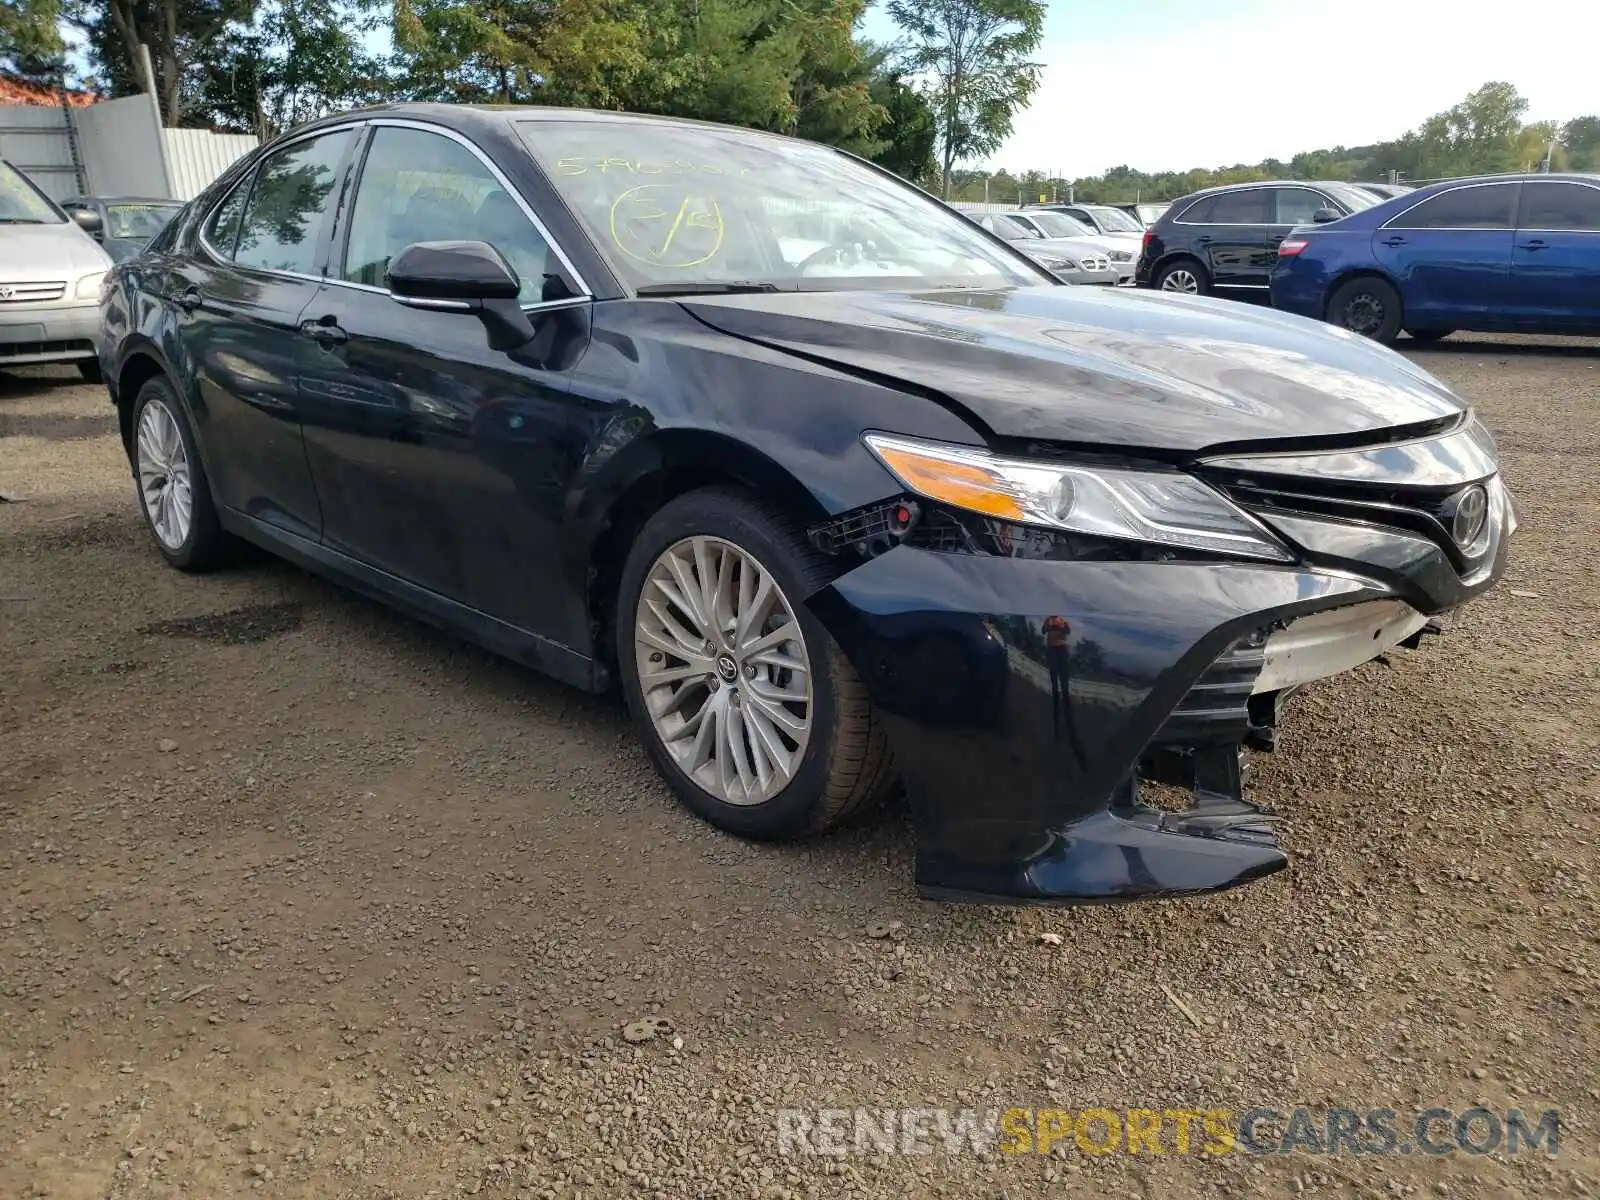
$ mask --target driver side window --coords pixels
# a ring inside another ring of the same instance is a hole
[[[347,281],[385,289],[389,262],[404,246],[423,241],[480,240],[492,244],[508,262],[521,283],[519,299],[524,305],[541,301],[546,273],[560,273],[559,264],[542,235],[481,159],[456,140],[424,130],[395,126],[375,128],[357,188],[341,275]]]

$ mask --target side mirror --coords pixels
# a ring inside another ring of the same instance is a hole
[[[403,248],[389,263],[386,282],[395,301],[408,307],[475,314],[485,324],[491,349],[509,351],[522,346],[534,336],[534,330],[518,300],[521,284],[513,269],[493,246],[483,241],[442,241],[414,243]]]
[[[87,208],[73,207],[67,210],[69,216],[80,229],[94,237],[99,238],[103,236],[103,222],[97,211]]]
[[[1341,220],[1344,214],[1333,208],[1325,207],[1316,210],[1313,215],[1313,222],[1319,224]]]

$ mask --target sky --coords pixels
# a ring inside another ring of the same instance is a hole
[[[1563,120],[1600,111],[1600,70],[1595,66],[1600,16],[1595,0],[1519,0],[1505,7],[1436,0],[1047,0],[1041,85],[1002,149],[984,165],[1019,172],[1035,168],[1066,179],[1094,175],[1123,163],[1149,172],[1289,159],[1299,151],[1393,139],[1490,80],[1509,80],[1531,104],[1525,120]],[[868,14],[862,33],[878,41],[894,37],[894,24],[877,8]]]

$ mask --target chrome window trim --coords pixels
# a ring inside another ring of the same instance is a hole
[[[1228,228],[1250,228],[1273,227],[1286,223],[1275,220],[1249,222],[1187,221],[1183,219],[1193,208],[1203,201],[1225,193],[1213,193],[1212,196],[1200,196],[1169,223],[1176,225],[1184,225],[1192,227],[1213,226]],[[1249,191],[1265,191],[1275,193],[1279,186],[1292,186],[1298,190],[1311,191],[1328,201],[1329,206],[1344,211],[1344,206],[1336,202],[1326,194],[1308,185],[1263,185],[1241,188],[1224,194],[1231,195]],[[1272,198],[1271,208],[1275,219],[1276,213],[1276,194]],[[1352,214],[1345,212],[1346,217]]]
[[[1519,195],[1517,216],[1519,220],[1514,229],[1521,232],[1588,234],[1600,234],[1600,227],[1590,228],[1527,226],[1520,224],[1521,211],[1521,196]],[[1566,186],[1586,188],[1592,191],[1600,192],[1600,185],[1581,180],[1555,179],[1521,180],[1524,185],[1532,183],[1547,183]]]
[[[1520,204],[1520,191],[1513,204],[1511,220],[1508,225],[1487,227],[1479,226],[1454,227],[1444,226],[1407,226],[1394,224],[1413,210],[1440,197],[1459,191],[1488,187],[1511,187],[1520,189],[1524,179],[1490,180],[1449,187],[1418,200],[1404,208],[1379,227],[1380,230],[1399,229],[1416,231],[1473,232],[1514,232]]]
[[[465,136],[445,127],[414,119],[377,117],[325,126],[289,137],[274,148],[273,154],[309,139],[345,131],[358,132],[365,127],[384,126],[414,129],[443,136],[463,146],[483,164],[507,194],[511,196],[567,272],[578,289],[579,295],[556,301],[540,302],[520,306],[527,312],[590,302],[594,296],[584,278],[521,193],[482,149]],[[218,264],[262,273],[373,292],[393,298],[394,294],[388,289],[335,278],[331,275],[313,276],[298,272],[249,266],[223,256],[204,236],[214,212],[246,181],[242,179],[207,210],[197,233],[197,240]],[[261,160],[247,173],[246,179],[253,178]],[[355,181],[357,194],[361,180],[359,174]]]

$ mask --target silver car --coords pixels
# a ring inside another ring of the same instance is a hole
[[[1073,238],[1042,238],[1026,225],[1005,214],[968,214],[985,229],[1008,242],[1066,283],[1115,286],[1118,281],[1117,272],[1106,253],[1096,244]]]
[[[1126,239],[1103,236],[1074,218],[1063,213],[1039,209],[1031,209],[1004,214],[1036,232],[1037,236],[1052,239],[1070,239],[1086,245],[1093,245],[1109,258],[1117,275],[1116,283],[1120,286],[1132,286],[1138,255],[1138,246],[1130,248]]]
[[[95,340],[98,335],[100,286],[112,260],[90,235],[99,228],[100,218],[91,211],[71,220],[17,169],[0,159],[0,368],[12,365],[61,362],[75,362],[86,379],[99,378]]]

